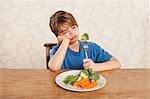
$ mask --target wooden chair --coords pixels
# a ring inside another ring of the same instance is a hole
[[[48,63],[51,57],[50,53],[53,46],[57,45],[57,43],[45,43],[44,46],[46,49],[46,68],[49,69]]]

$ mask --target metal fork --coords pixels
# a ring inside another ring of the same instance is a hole
[[[88,42],[83,42],[84,51],[85,51],[86,58],[88,58],[88,53],[87,55],[88,47]]]

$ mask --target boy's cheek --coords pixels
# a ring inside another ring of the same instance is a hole
[[[74,37],[74,35],[70,35],[69,33],[64,35],[66,36],[66,37],[70,39],[73,37]]]

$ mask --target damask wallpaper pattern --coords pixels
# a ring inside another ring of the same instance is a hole
[[[50,30],[48,25],[49,21],[49,17],[57,10],[63,10],[71,12],[75,17],[78,22],[80,31],[81,34],[85,32],[89,33],[90,36],[90,40],[95,42],[99,44],[104,48],[111,53],[120,60],[122,64],[122,68],[132,68],[134,67],[139,68],[143,67],[150,68],[150,1],[148,0],[0,0],[0,68],[36,68],[34,69],[42,68],[46,68],[45,61],[45,49],[43,46],[44,43],[49,42],[57,42],[56,38]]]

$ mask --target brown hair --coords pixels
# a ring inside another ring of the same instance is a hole
[[[60,27],[61,25],[66,23],[66,24],[70,26],[77,25],[78,26],[76,21],[72,14],[64,11],[57,11],[57,12],[53,14],[50,18],[50,20],[49,25],[51,30],[56,36],[57,38],[59,31],[60,33]]]

